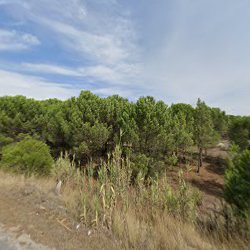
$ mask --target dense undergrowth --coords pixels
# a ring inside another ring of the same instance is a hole
[[[249,239],[249,221],[241,220],[235,216],[231,208],[228,204],[224,204],[209,216],[204,217],[201,219],[198,214],[198,208],[202,200],[202,196],[200,192],[189,185],[184,179],[182,170],[179,173],[179,181],[177,186],[173,189],[169,184],[169,180],[165,174],[151,178],[146,179],[141,171],[133,181],[131,163],[128,158],[124,159],[121,155],[120,147],[117,146],[113,154],[109,155],[107,162],[101,162],[98,166],[91,162],[82,170],[76,167],[67,155],[62,155],[56,162],[53,171],[54,178],[62,180],[64,197],[67,205],[74,214],[76,218],[86,225],[97,229],[104,228],[109,230],[121,241],[123,246],[127,249],[135,248],[138,249],[186,249],[189,247],[193,247],[197,249],[212,249],[216,248],[233,249],[247,249],[247,242]]]

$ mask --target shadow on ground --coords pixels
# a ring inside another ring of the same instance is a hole
[[[213,173],[219,175],[224,175],[226,169],[227,161],[227,160],[217,157],[211,156],[207,156],[205,159],[206,162],[210,164],[207,167],[206,165],[206,170],[211,173]]]
[[[218,198],[222,198],[223,196],[223,185],[215,181],[211,180],[201,180],[192,179],[191,182],[192,184],[203,192],[209,195],[210,195],[214,196]]]

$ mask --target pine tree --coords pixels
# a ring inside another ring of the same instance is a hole
[[[235,205],[238,209],[240,213],[245,214],[250,213],[250,150],[244,150],[243,152],[239,152],[239,147],[236,147],[236,150],[231,150],[231,158],[228,163],[227,169],[225,175],[225,186],[224,191],[225,199],[230,203]]]
[[[206,104],[199,99],[198,99],[194,115],[194,121],[195,119],[194,126],[194,141],[198,148],[198,167],[197,171],[199,174],[200,168],[202,165],[202,155],[203,149],[204,149],[209,145],[211,144],[211,140],[213,140],[215,132],[213,126],[213,124],[210,110]]]

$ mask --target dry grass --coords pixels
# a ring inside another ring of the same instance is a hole
[[[114,226],[113,230],[122,241],[125,249],[129,249],[133,248],[138,249],[214,249],[214,247],[203,239],[201,237],[195,230],[194,227],[189,224],[184,223],[170,216],[166,215],[156,218],[153,224],[148,223],[148,221],[139,221],[137,215],[133,212],[129,212],[124,215],[119,214],[115,216]]]
[[[54,179],[50,178],[38,178],[34,176],[28,177],[28,178],[23,175],[18,175],[4,171],[0,171],[0,177],[1,181],[0,184],[0,188],[5,188],[5,190],[10,190],[15,189],[15,190],[24,188],[28,186],[31,186],[36,188],[41,191],[46,193],[50,193],[54,191],[54,187],[53,189],[55,183]]]
[[[64,179],[64,188],[62,197],[84,224],[96,228],[100,228],[104,227],[109,229],[121,243],[124,249],[247,249],[247,243],[239,239],[227,240],[224,233],[217,237],[216,232],[211,236],[196,226],[197,207],[200,203],[201,195],[198,191],[190,187],[184,180],[182,172],[179,176],[179,184],[175,192],[168,184],[168,180],[165,176],[150,180],[150,183],[145,183],[142,175],[139,175],[132,186],[130,182],[131,177],[130,162],[121,158],[120,149],[116,148],[114,154],[110,156],[107,164],[103,163],[98,170],[98,178],[93,178],[94,173],[91,164],[87,168],[83,174],[77,171],[67,158],[62,158],[56,163],[58,164],[55,174],[56,178]]]
[[[248,249],[248,244],[241,239],[235,239],[227,240],[224,233],[217,236],[216,233],[209,235],[202,227],[198,228],[196,224],[196,210],[201,198],[199,193],[186,184],[181,173],[179,177],[179,186],[175,192],[169,187],[166,176],[150,180],[150,184],[143,181],[143,176],[139,175],[133,186],[130,182],[131,173],[129,161],[122,159],[118,147],[111,158],[111,155],[107,164],[103,163],[98,170],[98,177],[94,178],[93,166],[90,164],[83,173],[77,170],[67,157],[61,157],[56,164],[52,176],[48,178],[44,178],[17,176],[6,173],[0,172],[0,188],[10,189],[24,188],[28,186],[33,186],[42,191],[48,194],[53,193],[56,179],[61,179],[63,182],[60,198],[77,221],[79,221],[87,227],[91,227],[98,231],[104,231],[109,230],[118,243],[119,248],[126,249],[226,249],[231,250],[236,249]],[[108,249],[114,246],[106,244],[104,248]]]

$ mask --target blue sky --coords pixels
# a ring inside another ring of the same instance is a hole
[[[0,0],[0,95],[13,95],[20,94],[39,99],[54,97],[63,99],[80,94],[80,90],[90,90],[101,96],[118,94],[133,100],[144,95],[151,95],[158,99],[162,99],[168,104],[179,102],[194,104],[199,97],[212,106],[217,106],[231,114],[250,115],[250,0],[159,0],[155,1],[147,0],[7,0]]]

